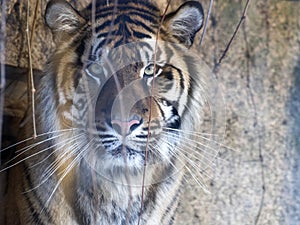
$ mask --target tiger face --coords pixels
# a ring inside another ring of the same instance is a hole
[[[118,1],[117,5],[111,3],[107,4],[97,3],[96,9],[88,8],[82,15],[91,15],[95,10],[95,19],[83,17],[66,2],[61,0],[55,0],[48,5],[46,13],[46,21],[53,33],[57,46],[56,52],[52,58],[50,66],[56,88],[56,103],[58,119],[55,123],[56,129],[75,128],[74,135],[80,136],[74,155],[92,163],[96,171],[120,171],[126,168],[133,173],[142,172],[146,160],[149,165],[167,166],[173,163],[176,156],[176,149],[180,144],[180,139],[174,135],[179,128],[198,126],[198,124],[191,124],[190,114],[201,110],[202,99],[197,88],[198,69],[194,60],[189,51],[195,36],[202,26],[203,20],[203,11],[200,3],[192,1],[185,3],[172,13],[163,15],[155,5],[149,2]]]

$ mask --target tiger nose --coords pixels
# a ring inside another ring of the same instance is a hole
[[[112,126],[117,132],[118,133],[122,135],[128,135],[139,126],[142,122],[141,120],[138,120],[136,116],[134,118],[127,121],[123,121],[118,119],[113,119],[111,122]]]

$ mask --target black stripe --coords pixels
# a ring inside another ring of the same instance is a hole
[[[41,217],[39,213],[37,213],[37,211],[33,206],[34,204],[30,201],[30,197],[28,197],[29,193],[30,192],[25,192],[23,195],[25,199],[25,203],[27,204],[27,207],[25,208],[29,209],[30,213],[30,215],[33,220],[36,224],[44,224],[41,221]],[[27,168],[24,162],[23,164],[24,170],[26,174],[25,178],[26,178],[27,178],[28,183],[31,184],[31,181],[27,174],[28,174],[26,168],[27,170]],[[24,179],[22,183],[22,190],[26,190],[25,184],[25,180],[26,179]],[[33,194],[34,196],[34,193]]]
[[[97,132],[98,131],[102,131],[102,132],[106,131],[106,128],[104,127],[102,127],[98,125],[96,125]]]
[[[103,139],[108,138],[116,138],[112,135],[106,134],[108,135],[99,135],[99,137]]]
[[[184,80],[183,75],[181,69],[180,69],[173,65],[169,65],[176,70],[177,70],[178,74],[179,72],[180,80],[180,85],[183,90],[185,88],[184,84]]]
[[[110,21],[106,21],[101,24],[95,28],[95,32],[98,33],[102,30],[103,30],[108,27],[112,24],[116,25],[117,24],[126,24],[124,23],[134,24],[138,26],[140,26],[149,32],[154,33],[154,30],[143,22],[139,20],[133,19],[129,16],[124,14],[120,14],[122,15],[118,15],[114,20]]]
[[[152,44],[150,44],[146,42],[139,42],[138,45],[141,49],[142,47],[142,49],[146,48],[148,49],[146,50],[153,51],[153,49],[151,45]]]
[[[182,89],[180,95],[181,95],[185,87],[184,82],[184,77],[181,70],[180,69],[176,70],[178,71],[180,78],[180,85]]]
[[[110,9],[101,9],[101,10],[100,12],[96,12],[96,20],[102,18],[106,19],[105,18],[113,15],[114,11],[113,12],[113,7]]]
[[[178,200],[181,193],[180,191],[182,187],[181,186],[181,185],[177,188],[176,193],[175,195],[174,195],[172,200],[167,207],[167,208],[162,218],[161,219],[161,224],[166,217],[171,211],[172,208],[176,203],[177,205],[174,210],[171,217],[170,216],[170,220],[168,224],[168,225],[172,225],[174,222],[174,218],[177,211],[178,205]]]
[[[159,12],[157,8],[158,7],[156,7],[150,3],[149,3],[146,1],[140,1],[135,3],[137,3],[137,5],[136,6],[128,5],[118,5],[118,9],[123,10],[135,10],[139,11],[143,9],[139,7],[142,6],[144,6],[149,9],[149,11],[145,10],[143,11],[146,13],[151,14],[153,15],[151,12]],[[121,2],[118,4],[126,4],[131,3],[134,1],[130,0],[129,1],[125,3],[121,3]],[[154,15],[155,16],[155,13]]]
[[[166,57],[167,59],[171,59],[171,57],[172,57],[174,53],[172,49],[172,47],[171,49],[169,45],[171,44],[167,43],[165,45],[165,49]],[[172,43],[171,45],[173,45]]]
[[[160,103],[159,105],[157,101],[157,103],[158,107],[162,116],[165,121],[166,119],[165,114],[162,109],[160,105]]]
[[[195,67],[187,66],[190,79],[190,84],[188,88],[188,95],[189,97],[187,102],[186,105],[190,105],[191,103],[191,99],[194,98],[194,93],[195,85],[196,81],[194,80],[193,76],[197,75],[197,71],[193,68]],[[190,64],[188,65],[193,65],[195,61],[194,61],[193,57],[189,56],[185,55],[187,56],[184,56],[184,61],[188,63]],[[181,116],[183,117],[188,111],[189,110],[185,110],[183,114]]]
[[[122,38],[126,38],[130,37],[130,32],[126,23],[129,18],[129,17],[123,15],[121,16],[120,17],[121,21],[123,21],[119,24],[119,28],[117,32],[117,35],[120,35],[124,37]]]
[[[107,38],[107,36],[111,36],[116,35],[114,34],[118,31],[114,30],[112,30],[108,32],[103,32],[98,34],[97,37],[97,38],[101,38],[102,37]]]
[[[168,225],[173,225],[175,221],[175,219],[176,209],[175,211],[171,217],[169,222]]]
[[[121,39],[117,41],[114,45],[114,48],[116,48],[122,45],[123,44],[127,44],[128,42],[128,40],[124,38],[121,38]]]
[[[147,18],[147,20],[152,21],[152,20],[156,21],[158,17],[156,13],[152,13],[149,9],[149,11],[142,8],[140,8],[132,6],[120,6],[117,8],[117,12],[120,13],[121,11],[125,11],[125,12],[122,13],[126,13],[128,14],[142,16],[143,18]],[[102,8],[100,12],[96,12],[96,18],[104,18],[113,15],[114,11],[114,7],[115,6],[103,9]],[[126,11],[129,11],[130,12],[126,12]],[[158,12],[157,10],[156,12]]]
[[[177,112],[177,111],[173,106],[172,109],[173,107],[172,111],[173,115],[167,122],[167,125],[166,125],[168,128],[179,129],[181,125],[181,121],[180,117]],[[176,117],[175,121],[170,122],[170,120],[174,120],[175,115],[177,118]],[[176,114],[175,112],[176,110]]]
[[[135,25],[140,26],[146,30],[151,33],[155,33],[157,32],[153,32],[155,31],[150,27],[141,21],[137,20],[131,20],[130,22],[134,23]]]
[[[37,202],[39,206],[40,209],[44,209],[43,211],[46,217],[50,223],[50,224],[54,224],[54,221],[51,215],[45,206],[42,201],[39,197],[34,189],[33,183],[30,176],[29,171],[30,171],[24,161],[23,165],[25,173],[25,177],[27,181],[27,184],[29,188],[30,189],[33,191],[23,194],[26,196],[30,193],[32,194],[32,198],[33,198],[38,201]],[[38,215],[37,210],[34,210],[36,214],[37,215]],[[25,188],[23,185],[23,189],[25,192]],[[39,216],[40,218],[40,215]]]
[[[143,14],[143,10],[141,9],[137,9],[137,10],[133,12],[131,10],[128,14],[130,15],[137,16],[144,20],[148,20],[147,21],[153,24],[158,23],[158,17],[155,15],[147,16],[149,15]]]
[[[102,30],[106,28],[107,27],[111,26],[111,25],[115,24],[115,23],[114,19],[113,21],[107,20],[109,21],[106,21],[101,24],[95,28],[95,32],[98,33]]]
[[[33,204],[30,200],[30,198],[26,195],[28,194],[24,194],[25,199],[27,206],[26,208],[30,210],[30,212],[31,216],[34,221],[35,224],[44,225],[44,224],[41,220],[40,214],[38,213],[37,213],[36,209],[33,208]],[[24,186],[23,187],[24,189]]]
[[[114,140],[104,140],[103,139],[102,144],[109,144],[114,142],[118,140],[116,139],[112,139]]]
[[[136,135],[136,139],[137,138],[145,139],[148,138],[148,135]],[[147,129],[148,131],[148,128]]]
[[[167,71],[162,74],[163,76],[164,74],[164,77],[171,81],[173,81],[173,75],[172,71]],[[171,88],[173,86],[172,82],[171,84]],[[168,88],[169,89],[170,89],[169,85]]]
[[[120,11],[125,11],[134,10],[142,12],[151,16],[156,17],[155,11],[157,13],[160,11],[154,5],[150,4],[149,4],[145,1],[136,3],[136,5],[128,5],[128,3],[133,3],[133,1],[122,2],[118,1],[117,9],[118,13]],[[96,8],[96,16],[106,17],[108,15],[112,15],[115,7],[115,5],[108,6],[104,5],[97,5]],[[91,11],[92,9],[92,5],[89,5],[87,9]],[[147,8],[148,9],[144,9],[140,6],[143,6]]]
[[[149,38],[150,40],[151,36],[150,35],[142,33],[137,31],[133,31],[133,36],[140,39],[145,38]]]

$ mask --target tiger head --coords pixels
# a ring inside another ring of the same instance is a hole
[[[195,56],[190,51],[196,33],[201,29],[203,22],[203,11],[200,3],[193,1],[186,2],[175,11],[165,15],[154,4],[147,1],[136,1],[122,0],[115,4],[111,0],[109,4],[98,1],[95,6],[91,6],[81,13],[77,12],[70,4],[62,0],[54,0],[48,4],[45,17],[47,25],[51,28],[56,44],[56,50],[48,66],[48,73],[55,87],[55,114],[57,119],[52,118],[53,122],[46,122],[56,129],[74,128],[74,135],[78,135],[78,143],[73,151],[75,157],[88,161],[92,161],[96,171],[122,171],[126,166],[133,174],[143,170],[145,161],[150,165],[157,165],[167,167],[173,164],[181,144],[179,129],[195,130],[200,127],[200,117],[203,104],[203,97],[201,91],[201,67]],[[44,97],[49,92],[45,90],[50,88],[45,84]]]

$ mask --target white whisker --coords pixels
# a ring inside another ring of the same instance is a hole
[[[181,162],[191,175],[195,181],[205,192],[210,193],[208,190],[207,186],[198,179],[186,165],[185,161],[184,163],[183,160],[179,157],[177,157],[177,161],[178,160]],[[169,150],[171,151],[173,155],[179,155],[175,152],[174,152],[172,148],[174,147],[173,145],[168,142],[164,142],[170,146]],[[204,180],[204,179],[202,175],[203,174],[200,174],[198,170],[200,168],[196,169],[197,174],[201,177],[202,180]],[[185,157],[188,159],[186,156]]]
[[[184,133],[191,134],[195,134],[199,135],[199,137],[205,138],[204,137],[206,136],[202,136],[200,135],[212,136],[219,136],[218,134],[206,133],[202,132],[198,132],[187,130],[177,129],[175,128],[163,127],[163,129],[172,131]]]
[[[160,148],[159,147],[158,145],[153,143],[154,144],[149,143],[149,145],[151,152],[155,154],[157,156],[161,156],[168,161],[169,165],[170,163],[176,171],[176,172],[180,172],[179,171],[175,164],[164,154],[162,153],[164,152],[160,151],[156,150]]]
[[[66,132],[78,129],[79,128],[72,128],[68,129],[64,129],[55,131],[47,132],[37,135],[34,139],[34,137],[30,137],[21,141],[20,141],[5,148],[0,150],[0,152],[3,152],[16,146],[20,144],[24,143],[28,141],[33,140],[46,135],[60,132]]]
[[[208,145],[206,145],[200,142],[201,141],[196,141],[192,139],[190,139],[184,136],[178,136],[178,135],[163,131],[163,134],[164,136],[172,138],[176,140],[176,138],[185,139],[187,144],[194,143],[198,145],[200,145],[214,152],[215,154],[212,155],[210,152],[209,156],[210,155],[214,156],[218,154],[219,152],[220,151],[216,150]],[[202,151],[207,153],[207,151],[202,150],[204,149],[199,149]]]
[[[71,145],[69,149],[69,151],[65,151],[64,153],[60,155],[60,158],[56,158],[53,163],[50,164],[46,169],[43,177],[45,177],[42,183],[46,182],[56,171],[70,159],[75,155],[76,151],[75,152],[71,149],[81,149],[76,145],[78,144],[76,143],[72,145]],[[75,148],[76,146],[78,147],[76,148]]]
[[[25,191],[24,193],[26,193],[34,190],[38,188],[46,182],[61,166],[73,156],[75,155],[70,153],[73,153],[70,151],[65,151],[60,157],[64,159],[60,160],[62,159],[55,159],[55,161],[48,166],[45,171],[42,177],[44,179],[40,181],[39,184],[32,188]],[[74,144],[70,146],[70,149],[72,149],[74,145],[75,146],[77,145],[75,144]],[[54,153],[60,149],[56,149],[55,151],[50,154],[56,154]],[[31,167],[31,168],[35,166],[36,166],[36,164]],[[72,140],[70,141],[75,141],[73,140]]]
[[[163,129],[177,132],[186,134],[190,134],[191,135],[202,139],[207,140],[216,144],[229,150],[236,151],[234,152],[239,152],[239,151],[235,149],[225,145],[224,144],[212,139],[206,137],[203,135],[210,136],[221,136],[217,134],[213,134],[197,132],[185,130],[175,129],[173,128],[163,127]]]
[[[20,160],[15,163],[4,168],[0,170],[0,173],[13,167],[21,163],[42,153],[47,151],[53,147],[56,145],[54,145],[49,147],[48,147],[40,151],[34,153]],[[34,144],[29,146],[28,149],[24,148],[22,152],[5,163],[7,164],[11,162],[19,157],[26,152],[42,143],[46,142],[47,141],[51,139],[46,139],[48,140],[40,142],[35,145]],[[59,135],[55,137],[56,138],[63,135]]]
[[[191,145],[191,143],[184,143],[186,144],[185,147],[201,157],[207,161],[209,165],[214,165],[213,159],[215,159],[217,155],[218,154],[209,154],[199,147]],[[171,138],[167,136],[163,136],[165,137],[163,140],[164,142],[169,143],[168,140],[164,139],[167,138]],[[191,153],[183,149],[180,150],[183,151],[187,153],[188,154],[192,155]],[[204,163],[200,158],[196,158],[199,160],[203,163]],[[207,153],[208,154],[202,154],[201,152]],[[175,140],[176,140],[176,138],[172,138]],[[197,149],[201,151],[196,151]],[[208,156],[210,155],[211,157]],[[195,155],[194,157],[196,157]]]
[[[59,179],[57,183],[49,197],[45,204],[46,205],[42,208],[41,213],[43,212],[46,206],[48,206],[54,194],[61,183],[66,176],[74,167],[80,160],[78,159],[82,158],[83,154],[89,148],[91,143],[92,143],[94,139],[92,139],[89,143],[85,145],[85,148],[81,150],[71,163],[69,164],[67,168],[65,168],[63,173]]]
[[[73,137],[67,138],[67,139],[57,143],[57,144],[54,145],[47,148],[46,149],[50,149],[56,146],[60,146],[56,148],[54,148],[56,149],[49,154],[49,155],[39,162],[29,167],[32,168],[46,161],[49,157],[53,155],[64,147],[68,145],[74,141],[78,140],[77,138],[83,135],[84,134],[80,134],[78,135]],[[44,151],[45,149],[41,150]],[[71,147],[73,146],[72,144]]]
[[[154,152],[154,154],[158,155],[162,155],[175,170],[176,173],[179,173],[180,171],[174,163],[164,154],[160,151],[155,150],[160,148],[159,147],[158,145],[153,143],[156,146],[154,146],[151,144],[149,144],[149,146],[152,152]],[[181,178],[183,178],[185,182],[187,182],[187,178],[184,175],[186,174],[183,174],[183,177]]]
[[[213,178],[205,171],[208,168],[213,169],[211,165],[213,164],[212,162],[208,164],[203,162],[202,160],[196,157],[182,148],[181,148],[177,146],[178,152],[175,152],[171,147],[170,151],[171,150],[173,154],[179,155],[179,153],[186,159],[187,159],[190,164],[196,169],[196,171],[204,173],[205,175],[211,179]],[[187,156],[181,152],[184,152],[190,156],[194,157],[196,159],[202,163],[206,165],[206,168],[201,168],[193,161]],[[171,145],[168,141],[164,141],[170,146]]]
[[[26,146],[16,151],[16,153],[20,153],[20,154],[16,156],[16,157],[33,148],[39,145],[47,142],[48,141],[55,139],[64,135],[66,134],[64,133],[62,134],[58,134],[60,135],[53,136],[44,140],[34,143],[28,146]]]

